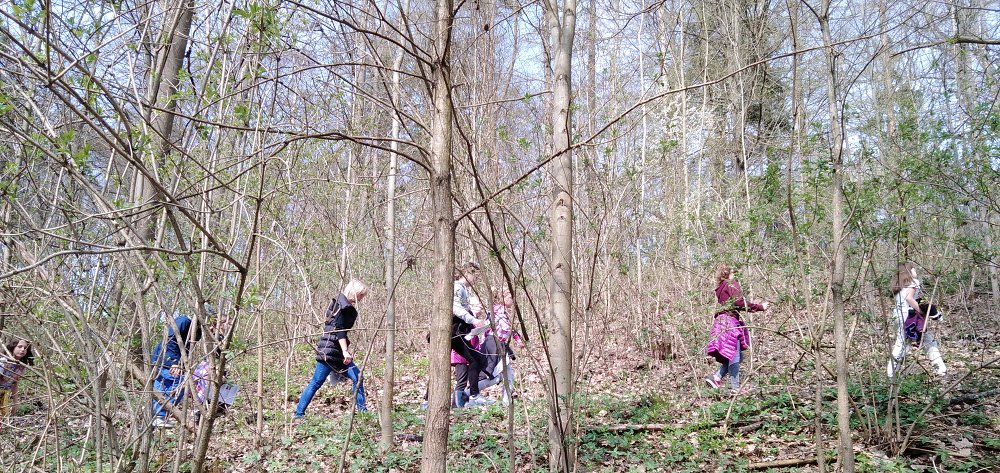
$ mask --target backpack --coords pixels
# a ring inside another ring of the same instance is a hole
[[[908,314],[903,324],[903,331],[908,340],[915,344],[920,344],[925,329],[926,317],[930,317],[933,320],[938,320],[942,315],[935,305],[926,302],[922,299],[918,299],[919,313],[911,308],[908,310]]]
[[[921,342],[925,326],[925,320],[924,316],[911,309],[910,310],[903,324],[903,331],[906,337],[911,343],[918,344]]]
[[[939,311],[936,305],[927,302],[921,298],[917,300],[920,310],[920,311],[932,320],[936,320],[940,319],[943,314]]]

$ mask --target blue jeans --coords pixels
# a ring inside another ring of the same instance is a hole
[[[326,381],[331,372],[338,369],[325,362],[317,362],[314,374],[311,380],[301,395],[295,413],[296,417],[303,416],[307,407],[310,403],[316,392]],[[346,365],[346,372],[342,373],[352,381],[352,391],[356,391],[356,407],[358,411],[367,412],[365,393],[363,385],[363,380],[359,368],[352,362]]]
[[[154,381],[153,387],[155,391],[160,392],[169,403],[174,405],[178,404],[183,397],[184,392],[183,387],[183,377],[175,378],[169,374],[169,369],[163,367],[160,374]],[[153,414],[157,417],[166,417],[168,413],[163,404],[154,396],[153,401]]]
[[[716,376],[720,380],[725,377],[727,373],[729,374],[731,387],[734,391],[740,388],[740,372],[741,354],[738,353],[732,360],[722,364]]]

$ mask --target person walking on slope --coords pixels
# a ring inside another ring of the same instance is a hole
[[[890,380],[899,371],[911,343],[915,343],[923,347],[929,360],[934,367],[937,375],[943,377],[947,375],[947,368],[940,353],[938,341],[932,332],[924,330],[924,317],[929,316],[933,318],[935,314],[924,314],[918,301],[921,291],[921,283],[917,276],[917,269],[913,263],[905,263],[899,265],[895,276],[892,282],[892,290],[895,304],[893,308],[892,319],[896,326],[896,339],[891,351],[891,358],[887,367],[887,373]]]
[[[313,377],[300,396],[294,416],[298,419],[303,418],[306,410],[318,389],[326,382],[331,373],[337,373],[351,380],[353,385],[352,390],[355,394],[355,406],[358,412],[367,412],[366,398],[361,371],[354,363],[354,356],[350,349],[348,333],[354,327],[358,314],[354,305],[362,301],[368,292],[368,287],[360,280],[352,279],[332,301],[327,310],[324,331],[316,348],[316,365]]]
[[[478,378],[470,381],[469,375],[471,370],[469,361],[460,355],[455,350],[451,350],[451,365],[454,369],[456,381],[456,389],[452,401],[452,407],[460,408],[465,407],[470,397],[469,391],[466,387],[469,383],[478,381]],[[479,318],[483,311],[482,302],[474,295],[470,297],[470,306],[475,317]],[[470,335],[465,337],[473,349],[482,353],[482,335]],[[482,385],[479,390],[483,389]]]
[[[711,388],[719,388],[724,377],[728,374],[730,378],[730,385],[733,394],[740,394],[740,364],[743,358],[742,351],[750,348],[749,332],[740,315],[743,311],[752,312],[767,310],[767,303],[761,304],[752,303],[745,300],[739,281],[735,277],[735,273],[727,264],[721,264],[717,267],[715,296],[722,309],[716,312],[711,331],[710,341],[706,349],[706,354],[716,359],[720,364],[719,370],[705,381]]]
[[[510,316],[514,301],[513,296],[507,288],[494,288],[493,293],[494,304],[492,312],[493,322],[487,331],[485,340],[480,348],[486,357],[487,363],[484,373],[493,373],[492,379],[482,375],[478,385],[481,390],[505,380],[502,397],[505,406],[511,402],[515,378],[515,373],[511,363],[517,358],[514,352],[510,347],[510,343],[513,339],[523,348],[524,344],[519,335],[512,327]]]

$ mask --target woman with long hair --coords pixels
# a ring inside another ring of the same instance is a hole
[[[934,367],[937,375],[944,377],[947,373],[947,368],[940,353],[938,341],[931,332],[924,330],[924,317],[931,314],[924,314],[918,301],[921,291],[921,286],[916,267],[913,263],[908,262],[899,265],[891,287],[894,299],[892,319],[896,326],[896,338],[891,351],[891,358],[887,367],[888,378],[892,378],[900,369],[910,346],[911,342],[917,342],[924,350],[929,360]],[[912,336],[907,336],[908,329]]]

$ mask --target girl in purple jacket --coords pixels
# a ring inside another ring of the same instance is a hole
[[[718,303],[723,307],[716,314],[711,330],[710,341],[706,349],[706,354],[716,359],[721,365],[718,371],[705,381],[713,388],[719,388],[724,377],[728,373],[733,394],[738,393],[740,388],[739,368],[742,357],[742,350],[748,349],[750,344],[749,333],[740,315],[742,311],[754,312],[767,310],[767,303],[762,304],[750,303],[744,299],[740,285],[735,276],[735,272],[725,264],[720,264],[716,272],[717,287],[715,291]]]
[[[6,345],[6,350],[0,345],[0,421],[2,421],[13,412],[16,401],[19,381],[26,371],[28,365],[33,365],[34,359],[30,342],[24,339],[15,339]]]

